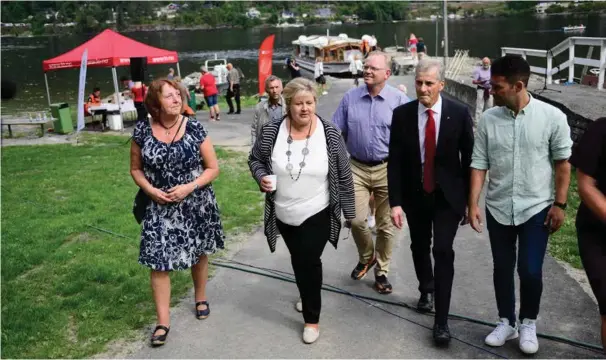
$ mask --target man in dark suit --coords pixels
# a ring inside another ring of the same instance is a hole
[[[474,140],[472,119],[466,107],[441,96],[444,85],[441,63],[435,60],[425,59],[420,61],[416,69],[415,86],[418,99],[394,109],[389,146],[388,185],[392,221],[397,228],[403,228],[405,212],[410,231],[412,256],[421,294],[417,307],[420,312],[432,311],[435,293],[436,313],[433,333],[434,341],[439,345],[447,345],[451,339],[447,323],[454,272],[454,259],[453,242],[459,226],[466,223],[465,216],[470,177],[470,166]],[[435,262],[435,281],[430,254],[433,234],[433,254]]]

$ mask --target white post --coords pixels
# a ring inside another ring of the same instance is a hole
[[[568,81],[569,83],[573,83],[574,79],[574,68],[575,62],[574,64],[575,50],[575,45],[573,40],[569,39],[569,72]]]
[[[521,57],[522,55],[522,58],[526,60],[527,58],[526,52],[524,51],[523,50]]]
[[[443,7],[443,11],[444,33],[444,67],[447,68],[448,62],[448,53],[449,55],[448,48],[448,19],[447,6],[447,2],[448,1],[444,0]]]
[[[549,51],[547,53],[547,63],[546,72],[545,77],[546,75],[546,80],[547,84],[552,84],[552,64],[553,60],[552,53],[553,52]]]
[[[118,84],[117,76],[117,72],[115,67],[112,67],[112,72],[114,85],[116,98],[120,115],[120,119],[122,123],[120,127],[123,131],[124,125],[123,127],[123,122],[121,109],[120,94]]]
[[[507,55],[506,50],[502,48],[501,49],[501,56],[503,57]]]
[[[439,23],[437,15],[435,20],[436,24],[436,37],[435,46],[435,54],[436,58],[438,57],[439,39]]]
[[[47,75],[47,74],[45,71],[44,75],[46,88],[47,96],[49,106],[50,108],[51,102],[51,101],[48,82]]]
[[[601,90],[605,90],[606,88],[604,82],[606,79],[606,40],[603,40],[602,42],[600,54],[600,63],[598,81],[598,89]]]
[[[181,77],[180,66],[179,68],[179,63],[178,61],[176,65],[177,69],[177,73],[179,77]]]

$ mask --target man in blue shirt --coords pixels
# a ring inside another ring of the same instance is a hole
[[[392,285],[386,280],[392,253],[394,229],[391,223],[387,184],[387,164],[390,133],[393,110],[400,105],[408,102],[409,98],[403,92],[385,83],[391,74],[391,59],[387,54],[380,52],[372,52],[367,57],[363,68],[365,85],[352,89],[345,94],[331,121],[342,131],[351,160],[356,199],[356,218],[352,223],[352,233],[359,252],[359,262],[352,272],[351,277],[356,280],[362,279],[375,264],[375,290],[386,295],[392,292]],[[369,198],[372,191],[376,206],[377,238],[375,247],[367,221],[369,210]]]

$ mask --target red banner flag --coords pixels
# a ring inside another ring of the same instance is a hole
[[[272,68],[273,48],[275,35],[270,35],[262,42],[259,49],[258,68],[259,95],[262,95],[265,91],[265,81],[272,73]]]

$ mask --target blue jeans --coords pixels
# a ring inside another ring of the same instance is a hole
[[[497,222],[487,208],[487,227],[489,232],[494,268],[493,279],[498,310],[500,318],[507,318],[511,325],[515,324],[515,304],[514,269],[516,262],[516,242],[519,238],[519,247],[517,256],[518,264],[518,274],[520,278],[520,310],[519,319],[537,319],[543,287],[542,276],[542,268],[549,235],[548,227],[544,224],[550,205],[524,223],[516,226],[512,225],[504,225]]]

